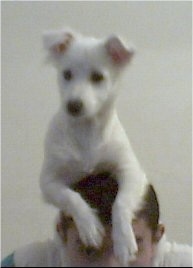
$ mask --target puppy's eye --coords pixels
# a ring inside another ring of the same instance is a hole
[[[104,79],[104,75],[102,73],[98,72],[92,72],[90,78],[91,82],[96,83],[96,84],[102,82]]]
[[[68,81],[72,80],[73,76],[72,71],[70,70],[66,70],[63,72],[63,76],[66,81]]]

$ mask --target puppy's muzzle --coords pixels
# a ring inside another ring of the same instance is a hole
[[[83,103],[82,101],[78,99],[73,99],[75,100],[70,100],[67,104],[66,108],[68,113],[73,116],[78,116],[82,114],[83,108]]]

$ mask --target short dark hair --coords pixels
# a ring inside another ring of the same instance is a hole
[[[101,172],[103,173],[89,175],[71,186],[72,189],[80,194],[85,201],[94,209],[98,212],[98,215],[103,225],[112,225],[112,206],[116,197],[118,190],[118,184],[112,174],[108,172]],[[63,211],[60,211],[60,224],[62,228],[63,232],[63,238],[65,242],[67,238],[66,233],[67,230],[71,225],[74,220],[70,217],[65,215]],[[57,230],[59,233],[58,224],[57,226]]]
[[[72,185],[72,189],[78,192],[82,197],[92,208],[97,210],[100,219],[103,224],[112,224],[112,206],[115,200],[118,190],[118,185],[117,181],[113,175],[109,172],[102,172],[104,173],[94,174],[88,176],[76,183]],[[159,205],[156,193],[153,186],[150,183],[147,188],[142,206],[138,211],[136,211],[135,215],[137,219],[142,218],[145,220],[148,226],[152,231],[153,235],[157,230],[159,222],[159,218],[160,214]],[[61,212],[62,225],[64,230],[67,229],[72,219],[65,216],[63,212]]]
[[[105,172],[100,174],[95,175],[91,175],[80,181],[73,186],[74,190],[79,192],[84,200],[86,200],[89,205],[93,208],[97,209],[100,218],[103,224],[111,224],[112,220],[112,206],[115,200],[118,190],[118,184],[115,178],[110,172]],[[142,207],[138,210],[135,214],[137,218],[143,218],[146,222],[149,227],[152,231],[152,232],[156,231],[159,223],[160,212],[158,200],[156,193],[152,184],[149,184],[147,187]]]
[[[143,218],[146,222],[148,226],[152,231],[154,234],[157,230],[159,222],[160,212],[159,204],[157,196],[153,186],[150,183],[147,188],[142,207],[141,206],[140,210],[135,213],[137,219],[138,218]]]
[[[85,178],[72,186],[72,187],[75,191],[79,192],[83,199],[93,208],[97,210],[100,219],[103,224],[111,224],[112,222],[112,206],[115,200],[118,190],[118,184],[115,178],[111,173],[107,172],[103,172],[95,175],[91,175]]]

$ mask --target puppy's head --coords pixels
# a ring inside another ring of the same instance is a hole
[[[51,61],[57,69],[62,106],[64,111],[70,116],[76,118],[91,118],[109,107],[113,101],[116,95],[116,89],[114,85],[117,80],[119,75],[128,64],[133,56],[134,52],[133,48],[127,48],[117,36],[111,36],[106,39],[101,40],[85,37],[70,31],[60,31],[46,32],[44,35],[44,45],[49,53],[49,57]]]

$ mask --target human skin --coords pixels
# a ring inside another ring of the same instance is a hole
[[[157,246],[160,240],[164,233],[165,229],[163,224],[158,224],[157,229],[153,234],[153,232],[149,227],[146,221],[142,218],[138,219],[133,222],[133,228],[138,247],[138,252],[137,252],[135,261],[131,262],[129,266],[132,267],[150,267],[152,266],[152,262],[156,252]]]
[[[87,247],[81,242],[78,232],[73,222],[67,230],[66,239],[66,245],[67,255],[69,258],[70,266],[77,267],[121,267],[114,255],[113,250],[113,243],[111,237],[111,226],[106,226],[106,234],[103,243],[102,248],[98,249]],[[136,239],[138,247],[138,251],[136,255],[136,259],[128,264],[129,267],[152,267],[152,260],[154,256],[158,242],[164,233],[164,229],[163,225],[158,225],[157,231],[153,234],[151,230],[144,219],[142,218],[133,221],[133,228]],[[61,237],[63,232],[60,229]]]
[[[69,259],[70,263],[70,266],[75,267],[117,267],[121,265],[117,262],[117,261],[114,255],[113,248],[113,244],[111,238],[111,228],[107,227],[106,228],[106,234],[104,238],[102,247],[99,249],[92,248],[90,247],[86,247],[81,241],[79,237],[78,232],[75,226],[73,224],[67,231],[67,241],[66,245],[67,255]]]

